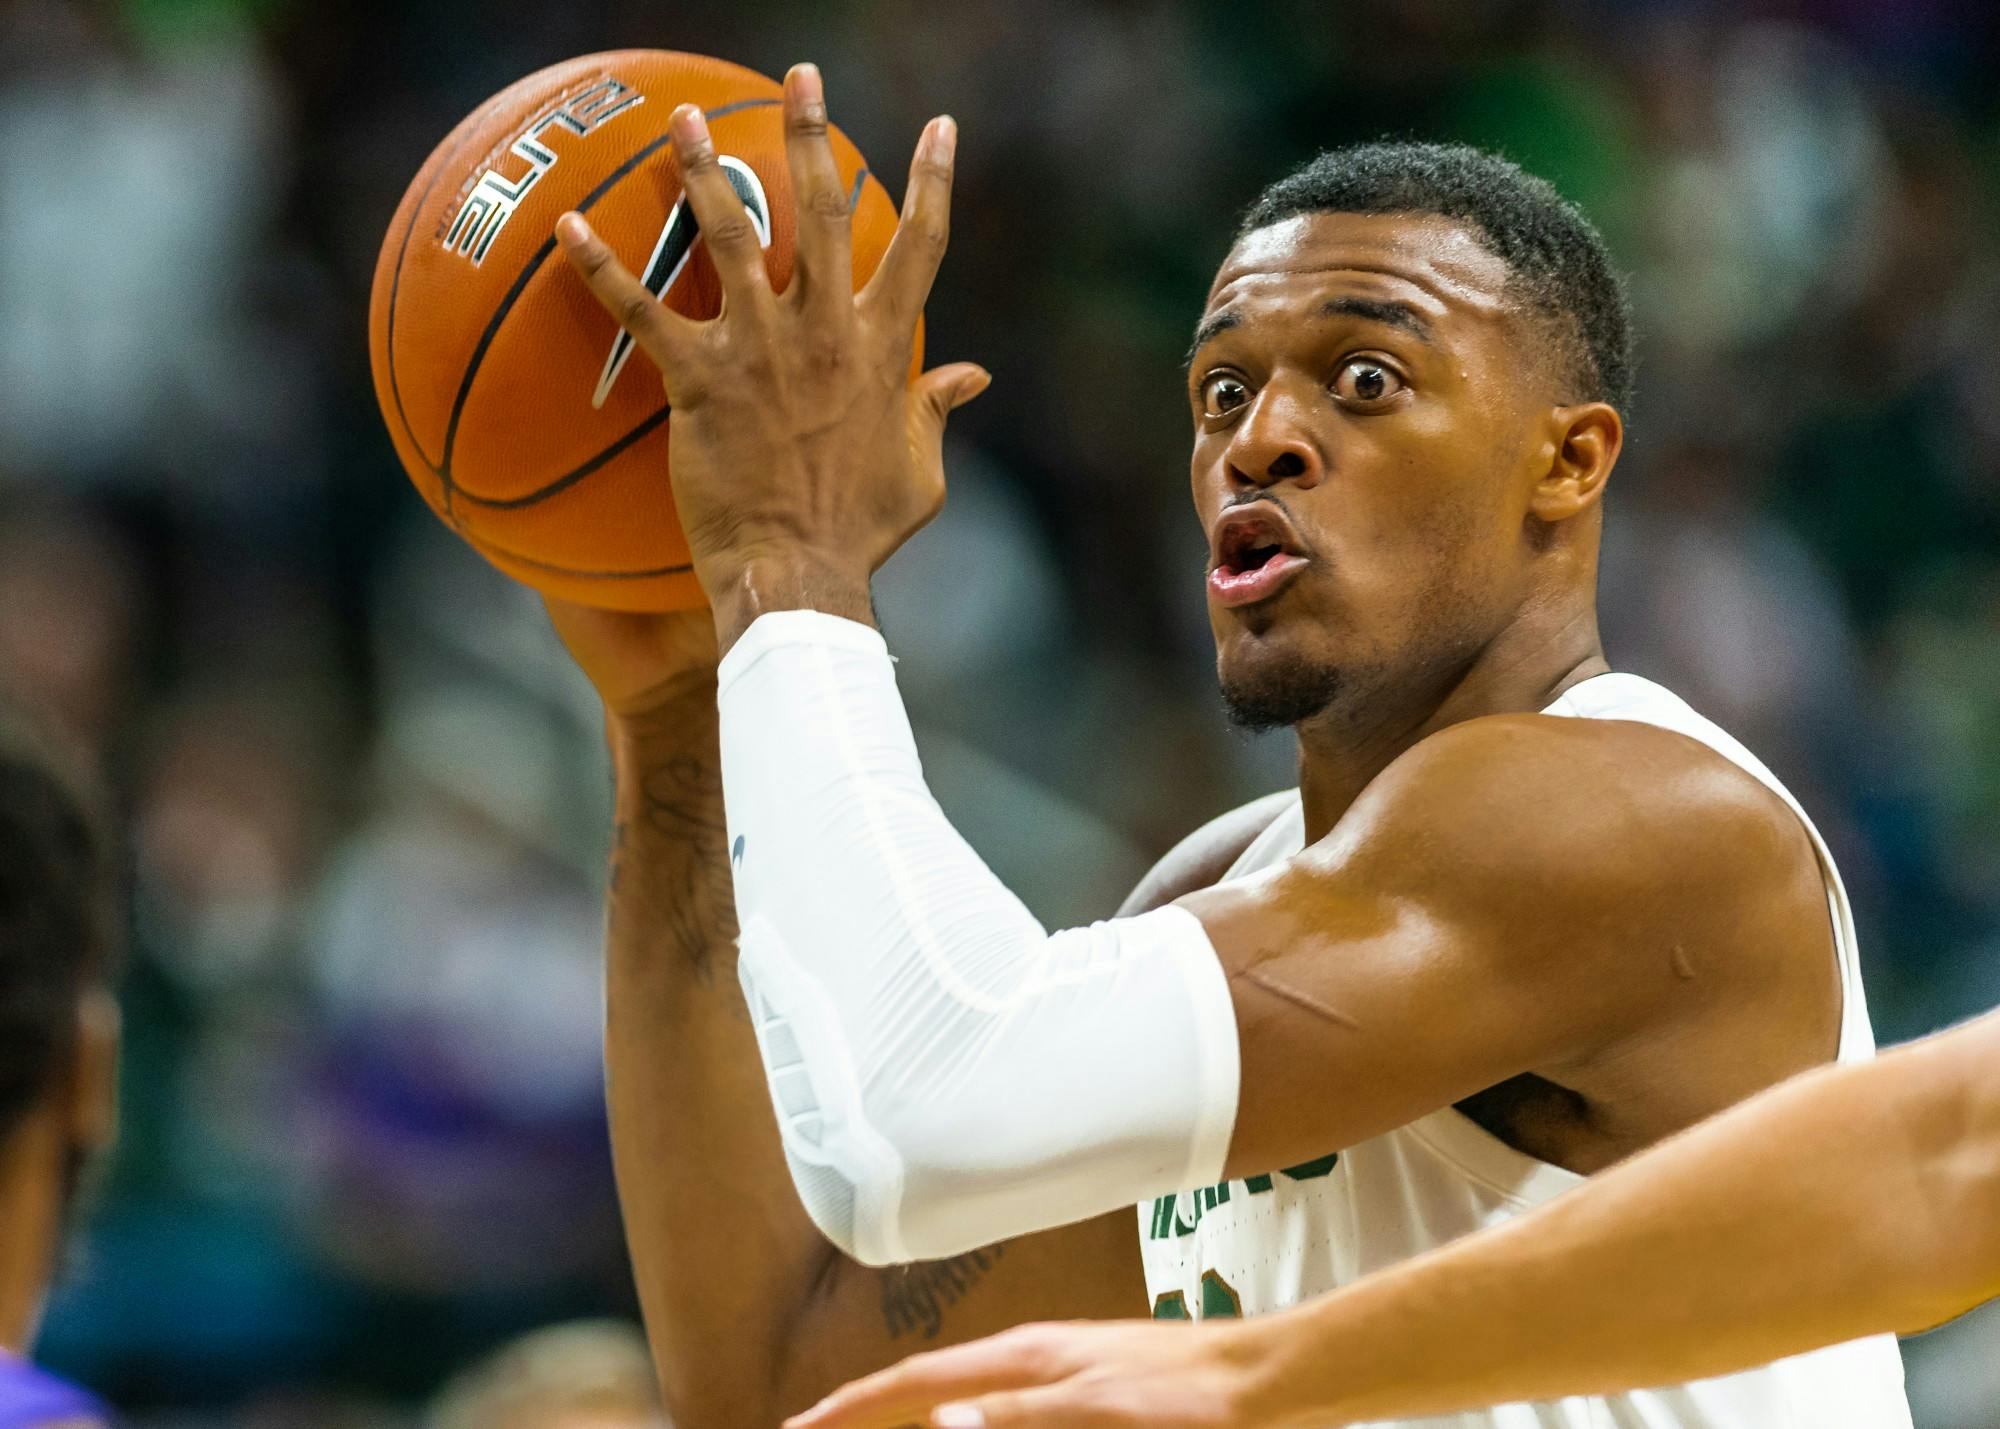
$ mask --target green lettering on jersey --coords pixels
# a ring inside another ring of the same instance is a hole
[[[1219,1318],[1242,1318],[1241,1297],[1215,1270],[1204,1271],[1201,1281],[1201,1305],[1200,1318],[1205,1320]]]
[[[1154,1302],[1151,1316],[1156,1320],[1176,1320],[1228,1318],[1242,1318],[1240,1295],[1213,1269],[1202,1272],[1199,1289],[1199,1317],[1190,1317],[1186,1294],[1178,1290],[1160,1294]]]
[[[1192,1234],[1206,1213],[1230,1201],[1233,1183],[1226,1182],[1199,1189],[1187,1198],[1194,1219],[1183,1222],[1178,1211],[1179,1198],[1170,1195],[1157,1198],[1153,1202],[1147,1237],[1149,1241],[1182,1238]],[[1266,1195],[1274,1189],[1276,1174],[1300,1182],[1323,1178],[1334,1170],[1339,1160],[1339,1153],[1332,1154],[1269,1174],[1252,1175],[1242,1182],[1246,1195]]]

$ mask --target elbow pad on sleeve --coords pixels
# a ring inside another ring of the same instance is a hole
[[[811,1219],[842,1250],[871,1265],[947,1256],[1219,1178],[1236,1112],[1239,1066],[1235,1019],[1225,976],[1200,921],[1178,907],[1048,934],[952,829],[926,787],[883,641],[867,627],[810,611],[763,615],[723,660],[720,688],[724,788],[741,933],[739,967],[793,1178]]]

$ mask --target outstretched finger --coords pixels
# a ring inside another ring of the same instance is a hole
[[[799,301],[815,313],[831,318],[846,314],[852,304],[851,233],[849,193],[840,176],[831,145],[822,79],[816,65],[796,64],[784,80],[785,139],[797,218],[794,283],[798,285]]]
[[[869,305],[880,305],[897,325],[915,328],[949,240],[949,216],[957,134],[955,120],[942,115],[927,126],[917,146],[898,228],[882,261],[863,293]]]
[[[565,256],[601,304],[659,368],[671,387],[674,365],[694,324],[669,309],[624,266],[607,242],[598,236],[581,214],[571,210],[556,220],[556,236]]]
[[[769,217],[759,185],[740,160],[719,157],[703,112],[691,103],[676,107],[668,123],[684,192],[720,280],[727,303],[756,305],[769,301],[771,294],[762,251],[770,237]],[[745,192],[757,203],[761,212],[752,212],[745,204]]]
[[[1087,1402],[1058,1384],[1017,1391],[1005,1391],[939,1405],[925,1421],[935,1429],[1135,1429],[1141,1421]]]
[[[1006,1335],[910,1357],[900,1363],[854,1381],[832,1393],[809,1410],[786,1421],[783,1429],[887,1429],[920,1421],[940,1402],[1041,1382],[1041,1378]]]

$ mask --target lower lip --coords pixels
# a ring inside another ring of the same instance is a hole
[[[1208,574],[1208,589],[1219,604],[1234,607],[1257,603],[1274,595],[1309,563],[1304,557],[1281,553],[1257,569],[1239,572],[1223,566],[1212,570]]]

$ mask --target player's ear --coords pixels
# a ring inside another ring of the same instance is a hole
[[[1550,524],[1566,521],[1597,504],[1622,444],[1622,420],[1614,407],[1600,401],[1555,408],[1551,416],[1554,455],[1531,495],[1529,510],[1537,519]]]
[[[68,1126],[71,1143],[89,1155],[108,1149],[116,1135],[118,1100],[118,1068],[122,1018],[116,999],[106,987],[91,987],[79,1001],[77,1036],[68,1089]]]

